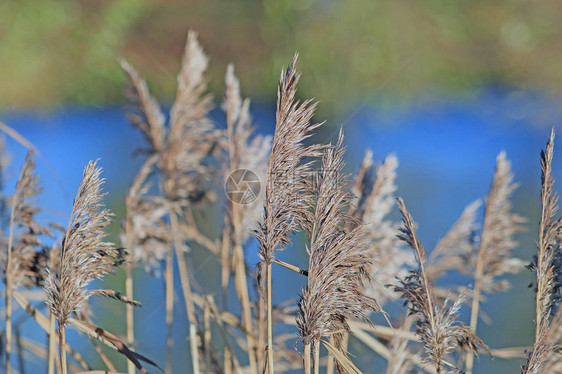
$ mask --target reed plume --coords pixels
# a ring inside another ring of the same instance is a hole
[[[260,286],[261,299],[267,302],[267,324],[268,338],[267,349],[269,372],[273,374],[272,335],[272,321],[271,314],[272,310],[271,289],[271,266],[275,252],[282,251],[290,241],[289,235],[297,230],[303,224],[308,206],[306,200],[307,185],[305,180],[311,166],[310,162],[302,162],[307,158],[320,156],[321,146],[315,145],[305,146],[304,141],[312,135],[312,131],[321,125],[310,123],[316,108],[316,103],[309,99],[302,102],[295,100],[297,85],[301,75],[295,68],[298,57],[297,53],[286,73],[281,75],[277,96],[276,126],[269,159],[263,215],[263,221],[258,227],[256,235],[259,242],[259,253],[260,259],[259,272],[266,277],[266,287]]]
[[[371,280],[366,270],[371,266],[371,248],[365,243],[366,227],[360,224],[351,229],[345,229],[345,222],[350,219],[349,206],[352,197],[349,181],[343,173],[344,160],[343,132],[341,132],[336,146],[327,148],[323,153],[321,169],[310,187],[310,208],[305,217],[305,227],[310,236],[308,279],[307,285],[298,301],[299,311],[297,318],[297,324],[305,349],[305,370],[310,370],[306,363],[309,358],[306,351],[312,345],[316,357],[314,361],[315,373],[319,370],[318,354],[320,338],[350,330],[346,320],[353,317],[369,321],[369,313],[382,310],[374,299],[365,295],[363,286]]]
[[[559,347],[560,341],[552,338],[560,338],[561,325],[559,314],[560,293],[562,284],[562,253],[560,246],[562,236],[562,221],[555,217],[558,211],[558,195],[553,191],[554,179],[552,175],[552,162],[554,146],[554,130],[552,130],[551,135],[547,143],[546,148],[541,154],[542,185],[541,194],[541,215],[539,226],[538,250],[529,267],[536,272],[536,319],[535,340],[533,348],[528,357],[526,364],[522,369],[522,373],[529,374],[546,373],[544,369],[545,365],[553,365],[553,358],[555,351]]]
[[[479,199],[466,206],[460,216],[443,237],[439,241],[431,253],[428,260],[428,275],[430,280],[434,280],[451,270],[458,270],[467,275],[472,275],[472,269],[467,269],[466,264],[471,263],[473,257],[478,245],[477,237],[480,226],[476,220],[476,215],[483,202]]]
[[[184,257],[188,247],[184,245],[185,238],[180,232],[185,220],[191,216],[190,204],[197,203],[211,196],[208,192],[215,173],[206,161],[224,141],[224,132],[217,129],[207,115],[212,108],[212,96],[206,93],[207,83],[204,75],[209,60],[198,41],[196,33],[191,30],[188,34],[180,71],[177,78],[177,89],[176,98],[170,112],[170,118],[168,126],[157,102],[150,96],[146,84],[128,63],[122,61],[122,66],[130,81],[128,95],[131,106],[129,118],[132,125],[143,133],[149,144],[149,152],[157,157],[157,164],[168,210],[169,222],[173,245],[170,245],[166,253],[166,312],[168,354],[167,359],[167,370],[171,372],[173,337],[172,332],[174,296],[173,289],[174,247],[176,252],[188,318],[190,322],[190,340],[194,373],[198,373],[198,338],[196,334],[197,321],[195,317],[189,279]],[[193,225],[192,219],[188,224]]]
[[[271,147],[271,136],[254,135],[254,129],[251,123],[251,116],[249,111],[250,103],[249,99],[242,100],[240,93],[240,84],[234,73],[234,65],[228,65],[225,77],[226,90],[223,105],[225,111],[228,131],[228,164],[225,168],[229,177],[237,173],[254,173],[261,180],[265,180],[267,171],[267,160]],[[225,232],[229,237],[223,239],[223,248],[227,250],[221,256],[223,271],[223,291],[227,289],[229,273],[228,269],[231,261],[234,272],[236,290],[243,310],[243,320],[245,327],[249,331],[253,331],[252,315],[246,273],[246,265],[242,246],[248,239],[251,233],[251,229],[255,226],[260,218],[263,201],[263,193],[256,196],[251,196],[252,201],[237,201],[229,200],[225,217]],[[262,357],[258,352],[257,343],[251,334],[246,334],[251,373],[258,372],[258,359]],[[250,183],[259,183],[259,181],[252,181],[247,177],[240,181],[246,192],[253,192]],[[232,250],[228,251],[229,246],[225,241],[232,243]]]
[[[47,294],[47,304],[58,321],[63,371],[66,371],[65,336],[65,327],[73,312],[78,311],[91,295],[99,295],[113,297],[125,302],[131,302],[114,291],[110,290],[94,290],[86,289],[87,285],[95,279],[100,279],[106,274],[114,271],[117,266],[123,262],[125,254],[123,249],[114,247],[113,243],[102,240],[107,236],[105,230],[111,221],[112,213],[104,207],[102,200],[106,194],[102,192],[101,187],[104,181],[100,176],[101,168],[97,167],[97,161],[90,161],[84,169],[83,178],[74,201],[70,218],[61,249],[61,256],[60,267],[56,273],[52,268],[45,281],[45,290]]]
[[[411,253],[395,235],[399,225],[388,218],[395,204],[394,194],[397,189],[395,181],[397,174],[398,160],[396,156],[391,154],[379,165],[375,168],[372,158],[372,153],[367,151],[364,157],[354,185],[354,193],[357,202],[352,209],[352,216],[359,222],[365,224],[367,228],[365,238],[369,246],[373,247],[372,254],[372,265],[370,270],[373,280],[372,285],[367,288],[367,293],[382,305],[386,302],[399,297],[387,286],[394,283],[397,277],[405,277],[408,271],[415,263],[415,258]],[[347,222],[348,227],[352,225],[353,219]]]
[[[481,294],[501,291],[509,288],[509,283],[505,280],[497,280],[499,276],[507,272],[517,272],[523,268],[524,261],[512,257],[511,251],[518,245],[514,238],[515,233],[522,230],[521,224],[526,221],[512,211],[511,195],[518,185],[513,182],[513,176],[510,163],[507,159],[505,153],[501,152],[497,158],[494,176],[491,188],[487,197],[482,231],[476,255],[466,257],[465,272],[473,271],[474,277],[474,290],[472,302],[470,326],[476,334]],[[473,355],[469,352],[467,357],[466,368],[468,373],[472,373],[473,361]]]
[[[418,268],[411,271],[407,277],[400,280],[400,285],[395,287],[395,291],[401,293],[404,300],[409,307],[409,314],[417,317],[416,324],[416,332],[424,346],[426,354],[426,360],[434,365],[437,373],[447,372],[447,367],[456,368],[446,360],[448,354],[463,348],[476,353],[479,347],[486,348],[483,342],[472,331],[469,327],[457,321],[459,311],[463,301],[463,294],[452,303],[448,298],[442,306],[438,306],[435,301],[426,269],[427,254],[423,245],[416,235],[417,227],[401,198],[398,198],[398,205],[403,217],[403,226],[399,237],[413,249],[418,263]]]
[[[33,157],[33,152],[29,151],[20,172],[11,204],[11,210],[9,226],[9,235],[7,243],[7,250],[1,261],[6,287],[6,318],[5,322],[6,340],[6,372],[11,373],[11,365],[12,307],[12,293],[21,285],[31,286],[36,283],[38,276],[35,265],[38,249],[44,248],[40,235],[52,235],[49,229],[37,222],[35,217],[39,210],[36,206],[36,199],[41,191]],[[19,230],[19,239],[15,238],[16,225]]]
[[[171,244],[171,237],[165,219],[168,213],[168,208],[166,202],[163,198],[149,194],[153,184],[150,178],[154,169],[157,158],[154,154],[144,162],[129,189],[126,198],[126,206],[127,214],[121,234],[121,241],[130,252],[129,262],[140,262],[149,274],[157,275],[161,261],[165,260],[167,251]]]

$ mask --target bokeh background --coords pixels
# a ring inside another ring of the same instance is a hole
[[[518,257],[529,259],[534,251],[539,209],[540,168],[538,155],[551,129],[561,122],[562,3],[556,0],[456,1],[291,0],[173,1],[82,0],[38,1],[0,1],[0,120],[16,129],[40,150],[38,168],[45,191],[40,200],[44,216],[62,223],[67,219],[84,164],[99,157],[107,178],[108,204],[122,218],[125,192],[143,159],[134,153],[143,140],[127,123],[123,108],[125,79],[117,59],[125,57],[146,77],[151,90],[165,107],[171,105],[176,89],[175,78],[188,29],[196,30],[211,61],[207,76],[218,103],[223,96],[225,65],[234,62],[244,95],[252,98],[252,110],[259,133],[273,133],[276,86],[281,68],[289,63],[295,51],[300,52],[299,67],[303,72],[299,96],[321,100],[317,118],[328,122],[314,139],[319,142],[334,141],[340,125],[346,130],[348,171],[357,171],[364,149],[370,148],[379,162],[390,152],[399,157],[398,193],[403,196],[420,228],[420,237],[430,249],[462,212],[465,205],[486,195],[492,179],[496,154],[505,149],[520,186],[514,195],[515,211],[528,218],[527,231],[519,235]],[[514,285],[509,292],[493,295],[481,307],[490,324],[479,324],[479,334],[491,348],[528,346],[533,340],[533,292],[527,288],[533,273],[524,271],[508,278]],[[135,316],[143,328],[137,328],[137,350],[163,364],[165,355],[164,286],[138,270],[135,289],[143,306]],[[218,265],[207,253],[194,249],[191,267],[198,287],[208,292],[219,287]],[[114,332],[125,334],[124,308],[116,303],[94,300],[93,305],[99,324]],[[295,299],[304,282],[282,268],[274,275],[275,300]],[[187,330],[183,308],[176,307],[175,365],[188,371]],[[475,373],[516,373],[523,361],[481,358]],[[384,363],[353,339],[350,346],[359,366],[367,372],[378,372]],[[12,154],[11,175],[15,177],[26,152],[20,145],[8,139],[8,151]],[[281,257],[306,267],[306,254],[298,243]],[[69,333],[71,339],[95,361],[95,352],[74,333]],[[34,372],[43,366],[31,355],[19,372]],[[22,325],[23,333],[42,339],[31,320]],[[249,243],[246,256],[249,265],[256,264],[255,243]],[[554,175],[562,179],[562,161],[555,155]],[[107,278],[116,288],[122,287],[123,273]],[[222,127],[224,115],[216,109],[211,115]],[[13,177],[6,184],[8,194],[16,184]]]

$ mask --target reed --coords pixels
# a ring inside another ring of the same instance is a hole
[[[253,124],[250,99],[244,98],[233,65],[228,65],[224,78],[225,91],[220,111],[211,112],[216,100],[207,92],[209,59],[194,32],[188,33],[176,82],[178,88],[169,115],[165,114],[137,71],[127,61],[120,62],[127,79],[128,119],[146,140],[140,154],[146,157],[126,194],[120,237],[121,249],[106,240],[114,214],[105,208],[102,171],[95,160],[86,165],[66,228],[37,222],[40,189],[32,151],[28,154],[19,173],[10,208],[8,227],[0,234],[0,242],[6,249],[0,257],[6,288],[6,373],[24,366],[30,352],[46,360],[47,372],[117,372],[126,366],[106,352],[106,346],[126,356],[128,374],[149,372],[142,365],[160,366],[132,348],[161,345],[167,374],[178,369],[195,373],[280,373],[298,369],[310,374],[361,373],[357,359],[377,357],[386,362],[377,372],[389,374],[471,372],[480,353],[521,362],[523,374],[556,373],[562,371],[560,301],[562,257],[560,247],[562,224],[557,216],[558,202],[553,179],[554,131],[541,155],[542,182],[541,205],[537,251],[528,267],[535,272],[535,340],[525,355],[525,347],[490,348],[476,335],[483,299],[509,287],[504,274],[521,270],[525,262],[512,255],[525,220],[516,213],[511,198],[517,185],[505,152],[498,155],[491,187],[486,197],[468,205],[430,252],[420,241],[416,223],[398,193],[398,159],[393,153],[378,162],[368,150],[354,173],[347,174],[343,130],[334,143],[316,144],[312,137],[322,123],[314,120],[317,102],[297,98],[297,86],[302,74],[296,70],[297,54],[278,82],[274,136],[258,134]],[[143,272],[164,278],[165,342],[142,342],[143,327],[159,328],[134,313],[135,297],[148,297],[132,276]],[[123,339],[96,325],[89,299],[93,295],[124,302]],[[250,202],[231,200],[223,192],[224,181],[241,170],[253,171],[264,184],[263,191]],[[298,277],[304,288],[283,290],[294,297],[277,304],[272,296],[282,286],[272,272],[275,263],[286,277]],[[86,335],[104,368],[94,367],[87,352],[78,352],[66,330],[70,327]],[[174,367],[173,331],[184,331],[190,369]],[[29,340],[20,325],[29,318],[49,335],[48,348]],[[125,294],[95,281],[123,267],[125,275]],[[178,270],[186,318],[186,327],[172,318],[176,302],[174,274]],[[199,270],[210,264],[216,271],[216,288],[201,280]],[[474,289],[448,283],[449,273],[461,274],[471,280]],[[0,128],[22,145],[35,149],[25,138],[0,122]],[[248,261],[253,239],[257,241],[259,262],[255,270]],[[3,207],[8,200],[0,190],[0,222],[9,217]],[[26,314],[14,319],[14,300]],[[471,306],[470,320],[461,320],[463,307]],[[0,153],[0,178],[4,175],[5,157]],[[215,117],[224,115],[224,126]],[[48,315],[40,309],[46,304]],[[394,216],[399,211],[403,221]]]

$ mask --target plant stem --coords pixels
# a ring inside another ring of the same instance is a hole
[[[320,364],[320,346],[319,341],[315,341],[313,347],[314,361],[313,359],[314,374],[319,374]]]
[[[242,308],[243,314],[243,322],[247,331],[253,331],[252,316],[246,276],[244,257],[242,247],[235,238],[234,256],[234,261],[235,269],[234,273],[235,279],[235,284]],[[246,334],[248,346],[248,350],[250,369],[250,373],[257,373],[256,352],[256,344],[253,335],[249,334]]]
[[[260,294],[258,304],[258,322],[257,341],[260,348],[257,351],[257,357],[259,365],[259,373],[265,373],[266,361],[264,356],[263,343],[264,342],[267,328],[266,314],[267,304],[266,295],[260,291]],[[265,263],[259,263],[260,269],[262,275],[265,275],[266,269]],[[294,321],[294,318],[290,319]]]
[[[8,251],[5,278],[6,280],[5,310],[6,316],[5,324],[6,346],[6,373],[11,374],[11,357],[12,319],[12,294],[13,288],[11,276],[12,270],[12,257],[13,233],[15,214],[15,208],[17,204],[17,199],[19,195],[17,190],[19,186],[16,186],[16,191],[12,202],[9,227]],[[18,183],[21,178],[22,169]]]
[[[311,357],[311,348],[310,344],[305,344],[304,347],[304,354],[303,352],[304,358],[304,370],[305,374],[311,374],[311,361],[310,363]]]
[[[478,320],[479,306],[479,300],[481,292],[480,289],[480,282],[475,280],[475,286],[473,298],[471,308],[471,315],[470,326],[473,332],[476,333]],[[467,353],[466,370],[467,374],[471,374],[473,369],[474,360],[474,356],[471,351]]]
[[[61,360],[62,374],[67,374],[67,367],[66,348],[66,344],[65,329],[64,325],[61,326],[59,322],[59,343]]]
[[[165,286],[166,290],[166,299],[165,303],[166,309],[167,341],[166,366],[166,373],[171,374],[173,366],[173,309],[174,301],[173,278],[173,248],[170,247],[167,254],[166,261]]]
[[[49,330],[48,334],[49,338],[48,361],[48,374],[54,374],[54,363],[56,355],[55,350],[56,352],[56,342],[55,319],[54,314],[50,313],[49,316]]]
[[[271,267],[271,262],[267,266],[267,328],[268,342],[267,346],[268,356],[268,365],[270,374],[274,374],[273,359],[273,343],[272,334],[273,336],[272,327],[272,290]]]
[[[11,293],[7,290],[11,288],[11,284],[8,282],[9,276],[6,279],[6,288],[7,286],[6,295],[6,319],[5,323],[6,349],[6,373],[9,374],[11,373],[11,351],[12,323],[11,314],[12,310],[11,297]]]
[[[130,304],[126,304],[126,312],[127,334],[127,341],[129,346],[132,346],[134,342],[134,318],[133,305]],[[125,283],[126,293],[127,298],[131,300],[133,299],[133,290],[132,267],[132,263],[128,260],[125,265],[126,279]],[[135,374],[135,367],[133,363],[129,360],[127,360],[127,368],[128,374]]]
[[[283,261],[276,259],[274,259],[271,261],[286,268],[296,272],[302,275],[307,276],[308,276],[308,271],[300,268],[296,266]]]
[[[199,363],[199,348],[197,332],[197,323],[191,290],[187,267],[182,249],[183,245],[181,240],[178,236],[179,230],[179,225],[176,212],[172,209],[170,209],[170,224],[174,242],[180,275],[181,282],[189,324],[190,345],[193,371],[194,374],[199,374],[200,370]]]

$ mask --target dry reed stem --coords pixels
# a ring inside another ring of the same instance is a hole
[[[434,302],[430,285],[426,270],[427,253],[416,235],[417,228],[402,199],[398,197],[398,205],[403,217],[403,226],[400,230],[402,234],[398,236],[414,250],[418,264],[418,269],[411,272],[409,276],[399,281],[401,285],[394,288],[399,292],[409,305],[409,315],[417,315],[416,332],[424,346],[428,360],[434,364],[437,374],[443,373],[449,365],[445,358],[448,353],[460,348],[467,348],[476,353],[479,346],[488,350],[484,344],[473,332],[470,328],[457,321],[459,310],[463,300],[462,294],[453,304],[447,299],[442,307],[437,307]]]
[[[199,348],[197,330],[197,322],[193,303],[193,299],[187,266],[184,256],[184,246],[181,237],[179,237],[180,230],[176,212],[171,208],[169,213],[170,217],[170,226],[172,233],[174,242],[174,246],[176,250],[176,256],[178,260],[178,267],[180,271],[180,276],[186,310],[188,316],[189,326],[189,332],[193,374],[199,374],[200,370],[199,359]]]
[[[269,372],[273,374],[273,348],[271,310],[271,263],[275,252],[283,250],[289,242],[289,235],[301,226],[307,207],[303,197],[307,186],[301,178],[310,170],[310,163],[302,163],[303,158],[319,156],[320,147],[315,145],[306,147],[302,144],[320,124],[311,124],[311,119],[317,106],[311,100],[307,100],[302,103],[295,101],[296,87],[301,74],[296,71],[295,66],[298,55],[295,56],[286,73],[282,72],[278,88],[276,121],[276,125],[268,167],[266,191],[265,190],[264,218],[257,230],[257,237],[260,245],[259,254],[261,262],[259,269],[265,271],[266,283],[265,288],[260,286],[260,293],[265,300],[267,313],[267,349],[269,365]]]
[[[368,313],[381,310],[376,301],[364,294],[364,286],[370,279],[365,270],[371,265],[371,250],[363,239],[366,232],[365,227],[360,225],[348,230],[344,225],[350,218],[346,212],[352,198],[350,184],[343,172],[344,162],[343,132],[341,132],[336,146],[326,148],[322,160],[321,169],[310,187],[310,212],[305,218],[305,227],[310,237],[309,261],[307,285],[298,301],[299,311],[297,318],[297,325],[304,344],[316,344],[322,337],[349,330],[347,319],[353,317],[368,320]]]
[[[253,131],[250,127],[249,112],[248,114],[249,101],[242,102],[240,95],[239,81],[234,74],[234,69],[232,65],[228,65],[225,79],[226,85],[226,91],[224,103],[226,111],[229,146],[229,151],[230,173],[242,167],[246,168],[251,165],[241,165],[241,152],[249,152],[246,148],[242,149],[242,143],[246,144]],[[235,283],[237,294],[242,307],[243,315],[243,321],[248,330],[253,330],[252,316],[247,282],[246,277],[246,271],[243,248],[242,247],[242,223],[245,219],[242,215],[244,212],[242,207],[238,203],[230,201],[230,221],[233,233],[232,242],[234,248],[233,259]],[[258,373],[256,354],[257,344],[251,335],[247,335],[248,351],[251,373]]]
[[[174,296],[173,279],[174,266],[173,259],[174,258],[173,251],[173,247],[169,247],[166,258],[165,281],[165,308],[166,334],[166,373],[172,373],[173,365],[173,348],[174,344],[173,333],[173,309],[175,294]]]
[[[313,344],[312,348],[313,354],[313,362],[314,374],[319,374],[320,370],[320,342],[316,340]]]
[[[51,235],[50,231],[35,221],[35,216],[40,210],[34,206],[36,198],[41,191],[35,169],[34,156],[31,150],[27,155],[20,171],[12,201],[9,225],[9,234],[7,246],[7,253],[4,264],[6,289],[5,299],[6,311],[5,327],[6,341],[6,373],[11,373],[12,321],[12,294],[15,289],[26,282],[27,274],[32,272],[36,250],[37,246],[43,246],[38,236],[42,234]],[[15,225],[23,229],[21,237],[15,245]]]
[[[311,374],[311,344],[309,343],[305,343],[304,346],[303,350],[304,366],[304,370],[305,374]]]
[[[198,42],[196,32],[189,31],[177,80],[178,87],[174,104],[171,109],[169,127],[164,126],[165,119],[156,101],[150,96],[146,84],[129,64],[122,63],[123,68],[127,74],[131,83],[128,93],[132,106],[130,113],[130,122],[143,133],[148,140],[150,152],[158,156],[158,164],[166,199],[183,207],[192,202],[199,202],[206,194],[204,183],[210,171],[202,161],[212,153],[221,133],[215,130],[207,115],[212,106],[212,97],[205,93],[207,85],[203,75],[208,65],[208,59]],[[166,312],[167,334],[167,369],[171,372],[171,351],[173,343],[172,327],[173,321],[173,246],[169,245],[166,257]]]
[[[130,345],[134,344],[134,314],[133,305],[127,302],[126,307],[127,343]],[[133,299],[133,293],[132,264],[130,261],[127,261],[125,265],[125,273],[126,279],[125,283],[126,297],[129,299]],[[127,374],[135,374],[135,369],[134,364],[127,359]]]
[[[554,297],[555,293],[560,293],[560,264],[561,252],[560,248],[562,228],[562,221],[555,218],[558,210],[558,195],[553,191],[554,179],[552,175],[552,163],[554,143],[554,130],[553,128],[545,149],[541,154],[542,183],[541,198],[541,217],[539,227],[538,252],[531,263],[530,268],[536,270],[536,319],[535,340],[532,352],[530,352],[526,363],[522,370],[523,374],[534,374],[543,373],[544,368],[552,359],[555,349],[561,342],[550,340],[552,327],[551,318],[553,318],[555,328],[553,331],[558,334],[560,340],[560,319],[557,315],[559,302]]]
[[[105,195],[100,188],[105,181],[100,177],[101,169],[96,166],[97,161],[92,161],[85,167],[82,181],[73,204],[72,211],[61,249],[60,267],[58,273],[49,270],[45,283],[45,290],[47,294],[47,303],[51,312],[58,319],[61,350],[61,364],[66,371],[65,326],[73,312],[78,311],[90,296],[95,294],[112,297],[123,301],[127,301],[117,292],[110,290],[92,290],[84,288],[93,280],[101,278],[123,262],[124,251],[114,247],[112,243],[104,242],[103,238],[107,235],[104,230],[110,223],[112,213],[104,208],[102,200]]]
[[[30,304],[28,300],[20,293],[16,291],[13,296],[16,301],[37,323],[44,331],[50,334],[50,322],[48,318]],[[86,362],[79,353],[74,350],[67,343],[66,348],[67,352],[85,369],[88,370],[89,368]],[[54,347],[53,351],[55,358],[56,363],[59,370],[57,371],[61,372],[60,365],[60,357],[56,353],[56,345],[59,341],[58,333],[54,332],[56,333],[49,335],[49,339],[52,335],[54,338]]]
[[[61,360],[62,374],[67,374],[68,368],[67,364],[66,347],[66,338],[65,329],[64,325],[59,325],[59,342],[60,354]]]
[[[49,341],[48,354],[48,374],[54,374],[54,362],[56,355],[56,346],[57,342],[55,336],[55,318],[53,313],[49,313],[49,327],[47,332]]]
[[[483,226],[474,274],[474,291],[472,301],[470,324],[471,329],[476,333],[477,329],[481,293],[493,290],[495,283],[494,277],[508,271],[514,271],[518,268],[522,268],[522,262],[511,258],[509,253],[518,243],[512,238],[516,232],[521,230],[520,224],[524,222],[521,217],[511,212],[512,206],[510,198],[517,185],[513,183],[513,175],[510,169],[510,163],[506,158],[505,152],[498,154],[492,186],[486,200],[486,206]],[[474,361],[473,355],[469,350],[467,354],[466,365],[467,373],[471,374]]]

